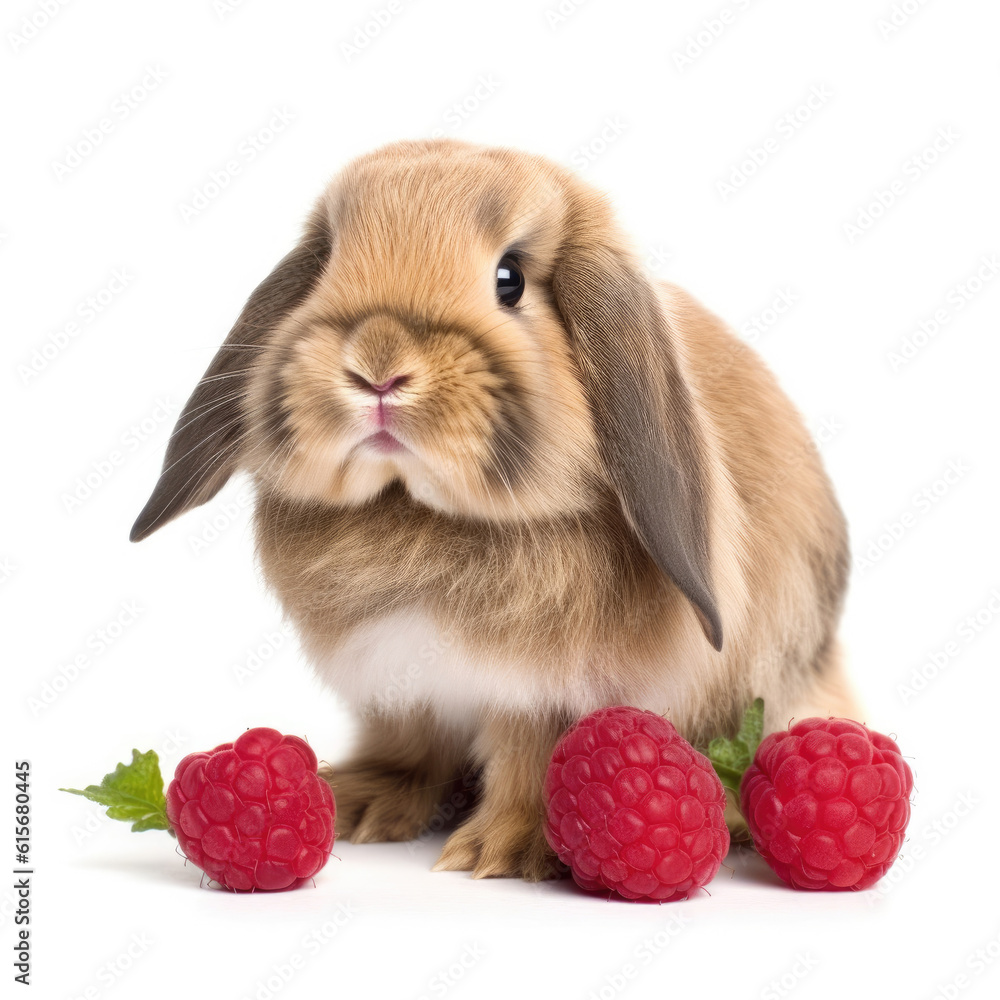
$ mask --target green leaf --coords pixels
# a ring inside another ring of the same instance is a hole
[[[740,728],[733,739],[721,737],[711,740],[706,753],[723,785],[738,796],[743,774],[752,761],[763,734],[763,699],[757,697],[745,712]]]
[[[156,752],[151,750],[143,754],[133,748],[131,764],[119,763],[114,772],[105,775],[100,785],[91,785],[82,790],[66,788],[60,790],[85,797],[107,807],[107,814],[110,818],[132,823],[132,832],[151,830],[171,830],[165,808],[164,785]]]

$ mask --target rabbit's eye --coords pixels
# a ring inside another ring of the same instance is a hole
[[[500,261],[497,268],[497,295],[500,303],[506,306],[515,306],[520,299],[524,290],[524,278],[523,274],[514,258],[510,256],[504,256]]]

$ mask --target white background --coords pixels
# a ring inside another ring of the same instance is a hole
[[[179,0],[162,5],[71,1],[46,22],[41,3],[5,5],[1,90],[5,106],[0,261],[3,271],[3,575],[5,761],[31,758],[34,784],[34,996],[393,997],[610,996],[996,997],[1000,981],[997,865],[984,853],[997,831],[995,740],[1000,594],[996,523],[997,323],[998,186],[996,5],[983,0],[706,3],[565,2],[478,4],[456,0],[398,0],[382,26],[371,20],[380,3]],[[654,274],[682,283],[741,331],[760,320],[755,342],[815,431],[851,526],[856,561],[843,632],[870,723],[897,736],[917,775],[913,819],[900,862],[879,888],[862,894],[800,894],[782,887],[758,859],[737,852],[701,898],[667,907],[605,902],[571,888],[429,872],[443,838],[411,845],[341,846],[312,889],[253,897],[203,889],[164,833],[132,834],[93,805],[55,790],[97,781],[134,747],[158,749],[168,775],[180,757],[262,724],[307,736],[323,758],[337,760],[351,743],[351,719],[310,674],[254,569],[244,483],[233,481],[217,499],[134,547],[126,535],[155,481],[173,419],[252,288],[291,245],[314,198],[346,160],[383,142],[435,133],[521,147],[571,165],[610,193]],[[4,955],[12,954],[10,889],[0,892]],[[211,177],[231,160],[240,168],[212,198]],[[79,155],[102,118],[112,126],[88,155]],[[902,366],[891,362],[906,342],[917,347]],[[375,37],[349,51],[365,22]],[[88,475],[96,486],[78,503],[74,495]],[[940,308],[939,333],[920,333]],[[110,287],[96,313],[86,301]]]

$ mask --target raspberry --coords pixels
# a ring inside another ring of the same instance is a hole
[[[725,792],[709,761],[684,740],[669,721],[654,713],[624,706],[598,710],[576,723],[558,742],[546,775],[547,840],[582,888],[590,890],[609,889],[626,898],[668,901],[685,897],[714,878],[729,847],[729,833],[724,820]]]
[[[166,794],[166,814],[185,856],[214,879],[232,890],[275,890],[293,888],[317,873],[327,862],[334,841],[334,802],[329,784],[317,775],[317,758],[305,740],[266,727],[246,730],[234,743],[225,743],[208,752],[193,753],[181,760]]]
[[[869,888],[885,874],[898,854],[909,820],[912,773],[893,740],[851,720],[810,718],[800,721],[787,731],[773,733],[761,742],[741,784],[741,806],[756,847],[778,876],[796,889],[837,890]]]

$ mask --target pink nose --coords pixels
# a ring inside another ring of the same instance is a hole
[[[393,376],[381,382],[373,382],[353,371],[348,371],[348,375],[353,383],[364,391],[380,396],[388,394],[400,388],[409,381],[410,376],[405,374]]]

